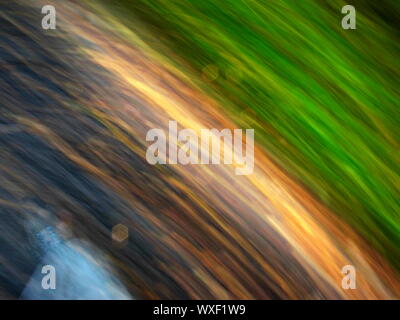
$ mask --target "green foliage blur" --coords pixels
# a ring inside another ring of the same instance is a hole
[[[399,33],[400,1],[360,1],[286,0],[191,0],[114,0],[103,2],[108,9],[144,39],[148,32],[155,37],[148,44],[186,74],[209,95],[218,100],[240,128],[256,128],[256,139],[279,165],[285,169],[339,216],[350,224],[400,271],[400,203],[399,136],[400,121],[399,102]],[[341,26],[341,8],[348,3],[354,5],[357,11],[357,30],[343,30]],[[211,65],[217,76],[207,80],[203,74]],[[137,22],[145,28],[137,28]]]

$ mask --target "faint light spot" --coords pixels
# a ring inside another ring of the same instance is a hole
[[[128,238],[129,234],[128,228],[125,225],[121,224],[117,224],[119,225],[115,225],[112,229],[112,240],[118,243],[122,243],[123,242]]]
[[[219,68],[215,65],[212,64],[208,65],[202,69],[202,76],[203,80],[211,82],[217,79],[219,75]]]
[[[240,82],[244,76],[243,72],[240,68],[240,67],[235,68],[231,67],[225,73],[226,79],[231,82],[236,83],[240,83]]]

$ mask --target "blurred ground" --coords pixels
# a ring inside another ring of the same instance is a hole
[[[331,215],[329,211],[279,169],[261,148],[256,148],[257,166],[253,177],[236,177],[232,168],[213,166],[150,166],[145,159],[145,133],[151,128],[165,128],[169,119],[176,119],[182,127],[200,128],[204,127],[231,128],[235,127],[217,103],[174,69],[165,63],[138,38],[124,29],[114,30],[104,19],[74,3],[58,4],[59,26],[56,32],[44,32],[40,27],[40,0],[32,6],[22,2],[1,4],[0,141],[0,298],[17,298],[38,262],[28,244],[20,212],[22,198],[36,196],[58,212],[63,210],[71,213],[71,228],[77,237],[86,239],[103,251],[130,292],[139,298],[231,298],[235,299],[298,298],[312,299],[331,298],[392,298],[400,296],[398,274],[349,227]],[[359,270],[358,291],[346,292],[341,289],[341,266],[353,263]],[[111,231],[116,224],[124,224],[129,230],[129,240],[120,247],[112,242]],[[129,34],[131,41],[125,41],[124,32]]]

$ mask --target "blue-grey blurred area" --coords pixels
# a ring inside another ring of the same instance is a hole
[[[102,258],[101,254],[87,244],[75,239],[67,242],[60,242],[51,246],[41,260],[34,273],[21,294],[21,299],[47,300],[123,300],[132,299],[123,286],[116,277],[107,272],[101,262],[106,261]]]

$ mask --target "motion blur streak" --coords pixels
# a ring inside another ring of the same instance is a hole
[[[250,117],[256,117],[250,109],[238,122],[223,103],[224,99],[208,92],[201,83],[209,81],[209,73],[195,77],[195,70],[181,68],[182,61],[179,53],[167,57],[153,48],[158,39],[139,22],[128,28],[98,2],[54,1],[57,9],[57,31],[43,31],[40,26],[40,8],[50,1],[17,1],[21,4],[2,5],[1,23],[8,27],[0,39],[3,72],[0,79],[1,97],[0,175],[1,179],[1,240],[0,297],[16,297],[34,269],[34,258],[30,256],[20,225],[18,200],[32,194],[44,200],[57,209],[71,211],[73,232],[90,241],[105,252],[116,268],[120,279],[133,294],[142,298],[295,299],[392,299],[400,297],[399,271],[375,247],[284,171],[271,157],[263,142],[255,146],[255,172],[248,176],[236,176],[232,165],[181,165],[151,166],[146,161],[146,132],[153,128],[167,129],[169,120],[176,120],[181,127],[198,131],[202,128],[235,129],[239,123],[244,128],[255,128],[256,143],[258,132],[267,130]],[[111,243],[110,229],[119,222],[130,229],[129,239],[124,247],[117,247]],[[342,290],[342,266],[354,265],[357,271],[357,290]]]

